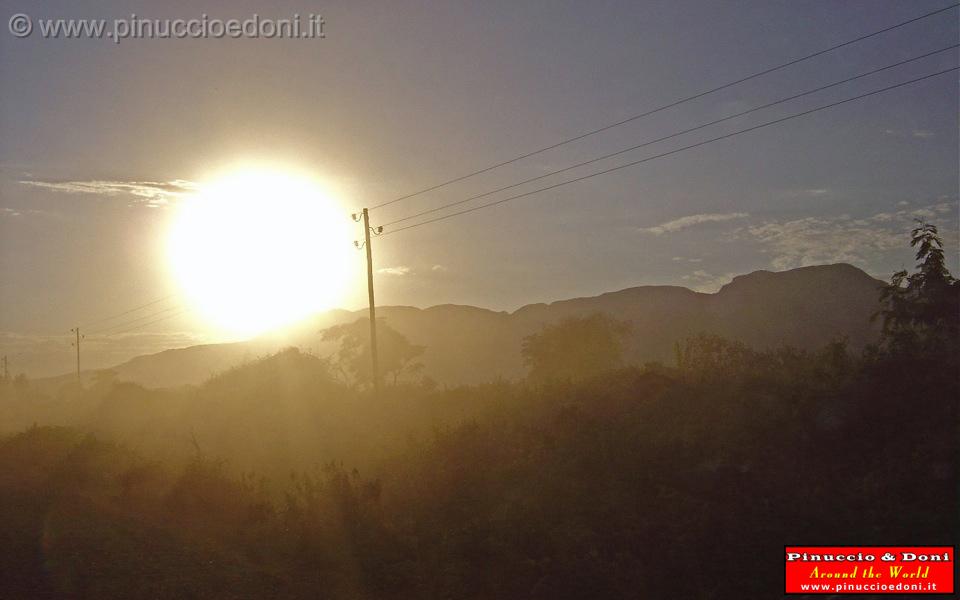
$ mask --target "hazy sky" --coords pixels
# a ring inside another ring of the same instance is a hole
[[[947,1],[574,2],[277,2],[46,2],[2,0],[0,43],[0,328],[6,348],[27,338],[55,343],[71,326],[125,310],[175,291],[162,258],[163,234],[179,188],[142,182],[198,181],[223,166],[250,159],[289,163],[324,177],[340,191],[345,212],[378,203],[601,126],[946,5]],[[957,269],[958,137],[957,77],[955,73],[601,177],[377,240],[378,302],[422,306],[460,302],[509,311],[527,303],[594,294],[642,284],[675,284],[713,292],[735,273],[843,261],[883,278],[913,262],[905,237],[916,214],[939,224],[950,242],[950,267]],[[482,192],[958,42],[956,9],[503,169],[373,212],[373,224]],[[7,18],[20,11],[36,18],[198,18],[288,17],[320,12],[326,21],[324,40],[228,39],[81,40],[17,39],[6,30]],[[956,50],[602,163],[609,167],[957,64]],[[158,324],[149,331],[170,334],[142,344],[176,343],[207,332],[187,315]],[[345,307],[362,308],[366,290],[360,285]],[[590,166],[542,183],[591,172]]]

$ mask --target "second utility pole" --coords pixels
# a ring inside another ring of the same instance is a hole
[[[71,345],[75,345],[76,349],[76,357],[77,377],[78,385],[82,385],[81,381],[80,360],[80,346],[82,337],[79,326],[78,326],[71,330],[71,332],[75,333],[76,341]]]
[[[375,393],[379,395],[381,386],[379,369],[376,324],[375,304],[372,261],[371,230],[369,223],[368,209],[363,207],[362,218],[364,229],[364,239],[366,255],[369,308],[370,334],[370,343],[372,378]]]

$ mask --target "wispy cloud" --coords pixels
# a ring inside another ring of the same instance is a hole
[[[881,253],[904,248],[906,243],[906,234],[914,225],[914,219],[942,216],[956,209],[956,204],[945,202],[920,208],[883,212],[861,219],[853,219],[846,215],[835,217],[810,217],[781,221],[770,221],[738,230],[735,235],[740,239],[752,239],[766,246],[765,252],[772,254],[771,266],[777,269],[786,269],[819,264],[845,262],[863,266],[867,265]],[[947,242],[952,242],[953,234],[948,230],[942,232]]]
[[[0,217],[18,218],[26,216],[34,216],[57,217],[60,215],[54,212],[41,210],[20,208],[0,207]]]
[[[657,235],[677,231],[706,223],[721,222],[750,217],[748,213],[737,212],[735,213],[711,213],[691,215],[683,217],[657,225],[653,227],[643,228],[640,230]]]
[[[727,273],[718,275],[702,270],[697,270],[689,274],[682,276],[681,279],[689,283],[690,288],[696,291],[707,293],[712,293],[717,291],[724,285],[731,282],[736,273]]]
[[[101,180],[56,182],[35,180],[23,180],[18,183],[28,186],[61,193],[97,195],[115,197],[131,197],[137,202],[152,207],[164,206],[197,190],[198,186],[195,182],[184,180],[174,180],[165,182],[145,181],[121,181]]]
[[[445,272],[449,269],[445,266],[440,264],[436,264],[431,267],[431,271],[438,272]]]
[[[802,198],[822,198],[822,197],[834,194],[834,190],[824,187],[811,187],[807,188],[790,188],[786,189],[781,192],[784,197],[792,199]]]
[[[777,269],[787,269],[796,267],[838,262],[863,263],[868,255],[886,251],[902,246],[904,242],[902,232],[863,224],[859,225],[843,220],[809,217],[781,222],[768,222],[747,229],[748,234],[769,248],[774,255],[770,264]]]
[[[410,274],[412,271],[410,267],[404,266],[396,266],[394,267],[389,267],[378,269],[378,273],[386,275],[395,276],[402,276]]]
[[[891,212],[884,212],[878,213],[867,219],[856,221],[860,223],[869,221],[886,223],[891,222],[911,222],[916,219],[931,219],[950,212],[957,206],[948,202],[942,202],[936,204],[914,209],[903,209]],[[898,206],[910,205],[901,202]]]
[[[935,137],[935,132],[923,129],[915,129],[908,131],[900,131],[893,129],[884,129],[883,133],[887,135],[891,135],[900,137],[908,135],[921,139],[929,139]]]

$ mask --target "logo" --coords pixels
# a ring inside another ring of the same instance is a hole
[[[785,594],[911,594],[952,595],[954,591],[954,548],[950,546],[785,546]]]

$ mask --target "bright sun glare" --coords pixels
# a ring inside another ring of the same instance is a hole
[[[343,301],[351,276],[355,253],[352,243],[353,224],[323,184],[304,175],[280,170],[255,168],[238,170],[201,187],[197,194],[183,201],[169,234],[167,252],[172,272],[193,309],[212,325],[239,335],[251,335],[290,323]]]

